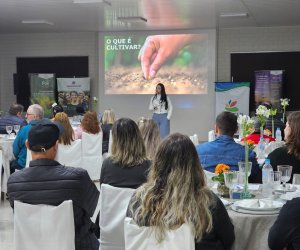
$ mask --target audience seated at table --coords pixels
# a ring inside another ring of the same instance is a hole
[[[121,118],[115,122],[112,128],[112,149],[111,156],[104,160],[102,167],[100,179],[100,183],[108,184],[117,187],[134,188],[134,189],[138,187],[146,181],[147,176],[151,161],[147,159],[145,145],[138,127],[134,121],[128,118]]]
[[[37,123],[37,121],[43,118],[44,113],[43,109],[40,105],[36,104],[32,104],[34,105],[29,106],[26,113],[26,118],[28,122],[28,125],[24,126],[19,132],[13,144],[13,151],[15,158],[16,159],[11,162],[10,167],[11,172],[15,172],[15,168],[19,170],[24,168],[26,163],[27,149],[25,143],[28,137],[28,133],[32,125]]]
[[[206,185],[205,176],[202,168],[199,162],[196,150],[190,139],[186,136],[177,133],[169,136],[160,144],[155,157],[148,176],[147,182],[137,189],[131,200],[128,208],[127,217],[133,218],[134,222],[141,227],[152,227],[158,242],[162,242],[167,231],[178,229],[181,225],[185,223],[191,227],[194,234],[196,250],[209,249],[230,249],[235,239],[234,232],[234,228],[230,220],[225,207],[221,201]],[[143,228],[138,228],[139,233]]]
[[[115,121],[116,120],[114,111],[112,109],[109,109],[105,110],[102,117],[102,121],[101,128],[103,133],[102,150],[102,154],[107,153],[109,148],[109,140],[110,132]]]
[[[32,160],[30,163],[30,167],[11,175],[8,181],[8,195],[11,206],[14,207],[15,200],[30,204],[43,204],[56,206],[60,205],[63,201],[72,200],[73,204],[75,229],[75,250],[93,250],[98,249],[99,243],[93,232],[95,226],[90,219],[93,215],[96,208],[99,196],[99,192],[97,188],[90,178],[86,170],[78,167],[76,168],[66,167],[54,160],[57,152],[57,141],[62,132],[61,128],[47,119],[35,123],[30,129],[28,135],[28,140],[26,144],[32,153]],[[32,106],[28,111],[32,111]],[[51,238],[51,234],[48,236]]]
[[[56,114],[54,118],[54,122],[57,122],[61,124],[64,130],[64,131],[60,137],[59,138],[59,143],[65,145],[71,145],[75,138],[74,131],[71,125],[67,114],[63,112],[60,112]]]
[[[255,131],[251,134],[246,137],[246,140],[250,140],[254,142],[254,144],[258,144],[260,140],[260,128],[261,124],[260,120],[256,117],[255,117],[251,119],[254,119],[254,127]],[[269,142],[274,141],[276,140],[272,137],[264,134],[263,135],[264,140],[269,140]],[[263,130],[265,128],[264,126]],[[243,139],[242,140],[243,142]]]
[[[97,116],[96,112],[89,111],[84,114],[84,115],[80,125],[75,131],[75,139],[81,139],[82,135],[82,132],[85,132],[91,134],[98,134],[101,130],[99,122]]]
[[[293,173],[300,174],[300,111],[295,111],[290,114],[287,118],[286,126],[284,130],[285,138],[286,145],[282,147],[276,149],[268,155],[268,157],[274,170],[277,170],[277,165],[289,165],[293,166],[292,172],[292,176],[288,183],[292,183]]]
[[[296,250],[300,249],[300,215],[299,211],[300,205],[300,198],[295,198],[288,202],[281,208],[279,216],[270,230],[268,239],[268,243],[271,250]]]
[[[9,107],[8,115],[6,115],[0,119],[0,134],[6,134],[6,126],[20,125],[20,127],[27,125],[26,119],[22,118],[22,113],[24,109],[24,107],[20,104],[12,104],[10,108]]]
[[[146,152],[148,159],[153,160],[157,149],[161,141],[160,131],[158,126],[156,122],[152,119],[148,119],[141,117],[138,121],[138,123],[137,123],[144,141],[146,149]]]
[[[224,111],[217,116],[216,121],[216,130],[217,138],[213,141],[197,145],[197,152],[202,166],[206,171],[214,172],[217,164],[222,163],[230,166],[230,170],[238,170],[238,162],[245,161],[245,149],[243,145],[239,144],[234,141],[233,137],[236,132],[238,128],[237,117],[236,115],[230,112]],[[261,183],[261,171],[257,162],[255,152],[249,149],[249,159],[252,163],[252,169],[251,174],[249,177],[249,182],[256,183]]]

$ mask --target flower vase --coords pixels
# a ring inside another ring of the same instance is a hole
[[[224,182],[218,182],[217,188],[218,194],[222,197],[227,198],[231,197],[229,195],[229,189],[225,184]]]
[[[263,137],[264,133],[264,130],[262,125],[260,128],[260,137]]]
[[[252,198],[252,196],[248,189],[248,180],[249,164],[249,160],[248,158],[249,150],[247,142],[245,145],[245,169],[244,173],[245,171],[244,178],[244,188],[242,193],[241,194],[241,198],[243,199],[247,199]],[[245,141],[245,138],[244,139]]]
[[[272,137],[275,138],[274,127],[274,119],[272,115]]]

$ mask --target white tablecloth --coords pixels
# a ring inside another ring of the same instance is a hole
[[[1,151],[2,155],[2,165],[4,169],[4,171],[0,179],[1,179],[1,192],[7,192],[7,182],[10,175],[10,161],[14,159],[13,150],[13,146],[12,148],[13,142],[13,140],[6,140],[3,138],[1,138],[0,141],[0,145],[2,149]]]

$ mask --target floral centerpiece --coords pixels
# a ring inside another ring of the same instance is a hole
[[[249,153],[249,146],[246,139],[247,135],[250,134],[254,127],[254,122],[249,116],[245,115],[239,115],[238,120],[237,120],[239,125],[240,124],[242,135],[244,139],[245,145],[245,172],[244,189],[241,195],[242,198],[251,198],[252,196],[249,191],[248,188],[248,181],[249,161],[248,157]]]
[[[249,139],[246,141],[249,148],[249,149],[253,150],[255,147],[255,142]]]
[[[98,98],[94,96],[93,99],[93,108],[95,112],[97,108]]]
[[[269,118],[270,114],[270,110],[266,107],[263,105],[259,105],[257,109],[256,110],[256,114],[258,118],[260,121],[260,135],[262,138],[263,134],[263,128],[265,125],[267,119]]]
[[[290,99],[286,98],[282,99],[282,97],[280,100],[283,111],[283,113],[282,122],[285,123],[285,119],[286,107],[289,105]]]
[[[217,175],[212,177],[212,181],[214,181],[218,182],[218,186],[217,189],[219,194],[223,197],[229,197],[229,189],[230,188],[226,187],[224,177],[224,172],[228,172],[230,168],[228,165],[224,164],[218,164],[215,169],[215,174],[217,174]]]

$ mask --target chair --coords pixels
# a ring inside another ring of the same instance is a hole
[[[58,207],[47,205],[34,205],[23,203],[19,201],[14,201],[14,232],[15,250],[51,250],[55,249],[64,250],[75,250],[75,231],[73,211],[72,200],[62,202]]]
[[[124,221],[126,214],[127,209],[130,199],[133,194],[135,190],[127,188],[119,188],[111,186],[107,184],[101,184],[100,205],[100,218],[99,222],[100,230],[100,250],[125,250],[124,235]]]
[[[2,155],[3,153],[1,147],[0,148],[0,198],[1,200],[2,185],[2,163],[3,165],[2,159]]]
[[[191,226],[187,224],[181,225],[178,229],[174,230],[170,230],[166,232],[165,238],[162,242],[158,243],[156,239],[154,230],[152,230],[152,227],[140,227],[134,222],[132,218],[126,217],[124,222],[125,238],[125,250],[170,250],[168,249],[177,250],[195,250],[195,241]]]
[[[79,167],[81,166],[82,152],[82,142],[80,139],[72,142],[71,145],[67,145],[59,144],[56,156],[56,159],[60,164],[73,167]]]
[[[30,150],[27,148],[26,162],[25,167],[29,167],[29,164],[32,159],[32,155]]]
[[[99,180],[100,178],[101,169],[103,160],[102,155],[102,141],[103,135],[102,133],[94,134],[90,134],[83,132],[82,133],[82,152],[81,167],[87,170],[91,179],[94,180]]]

